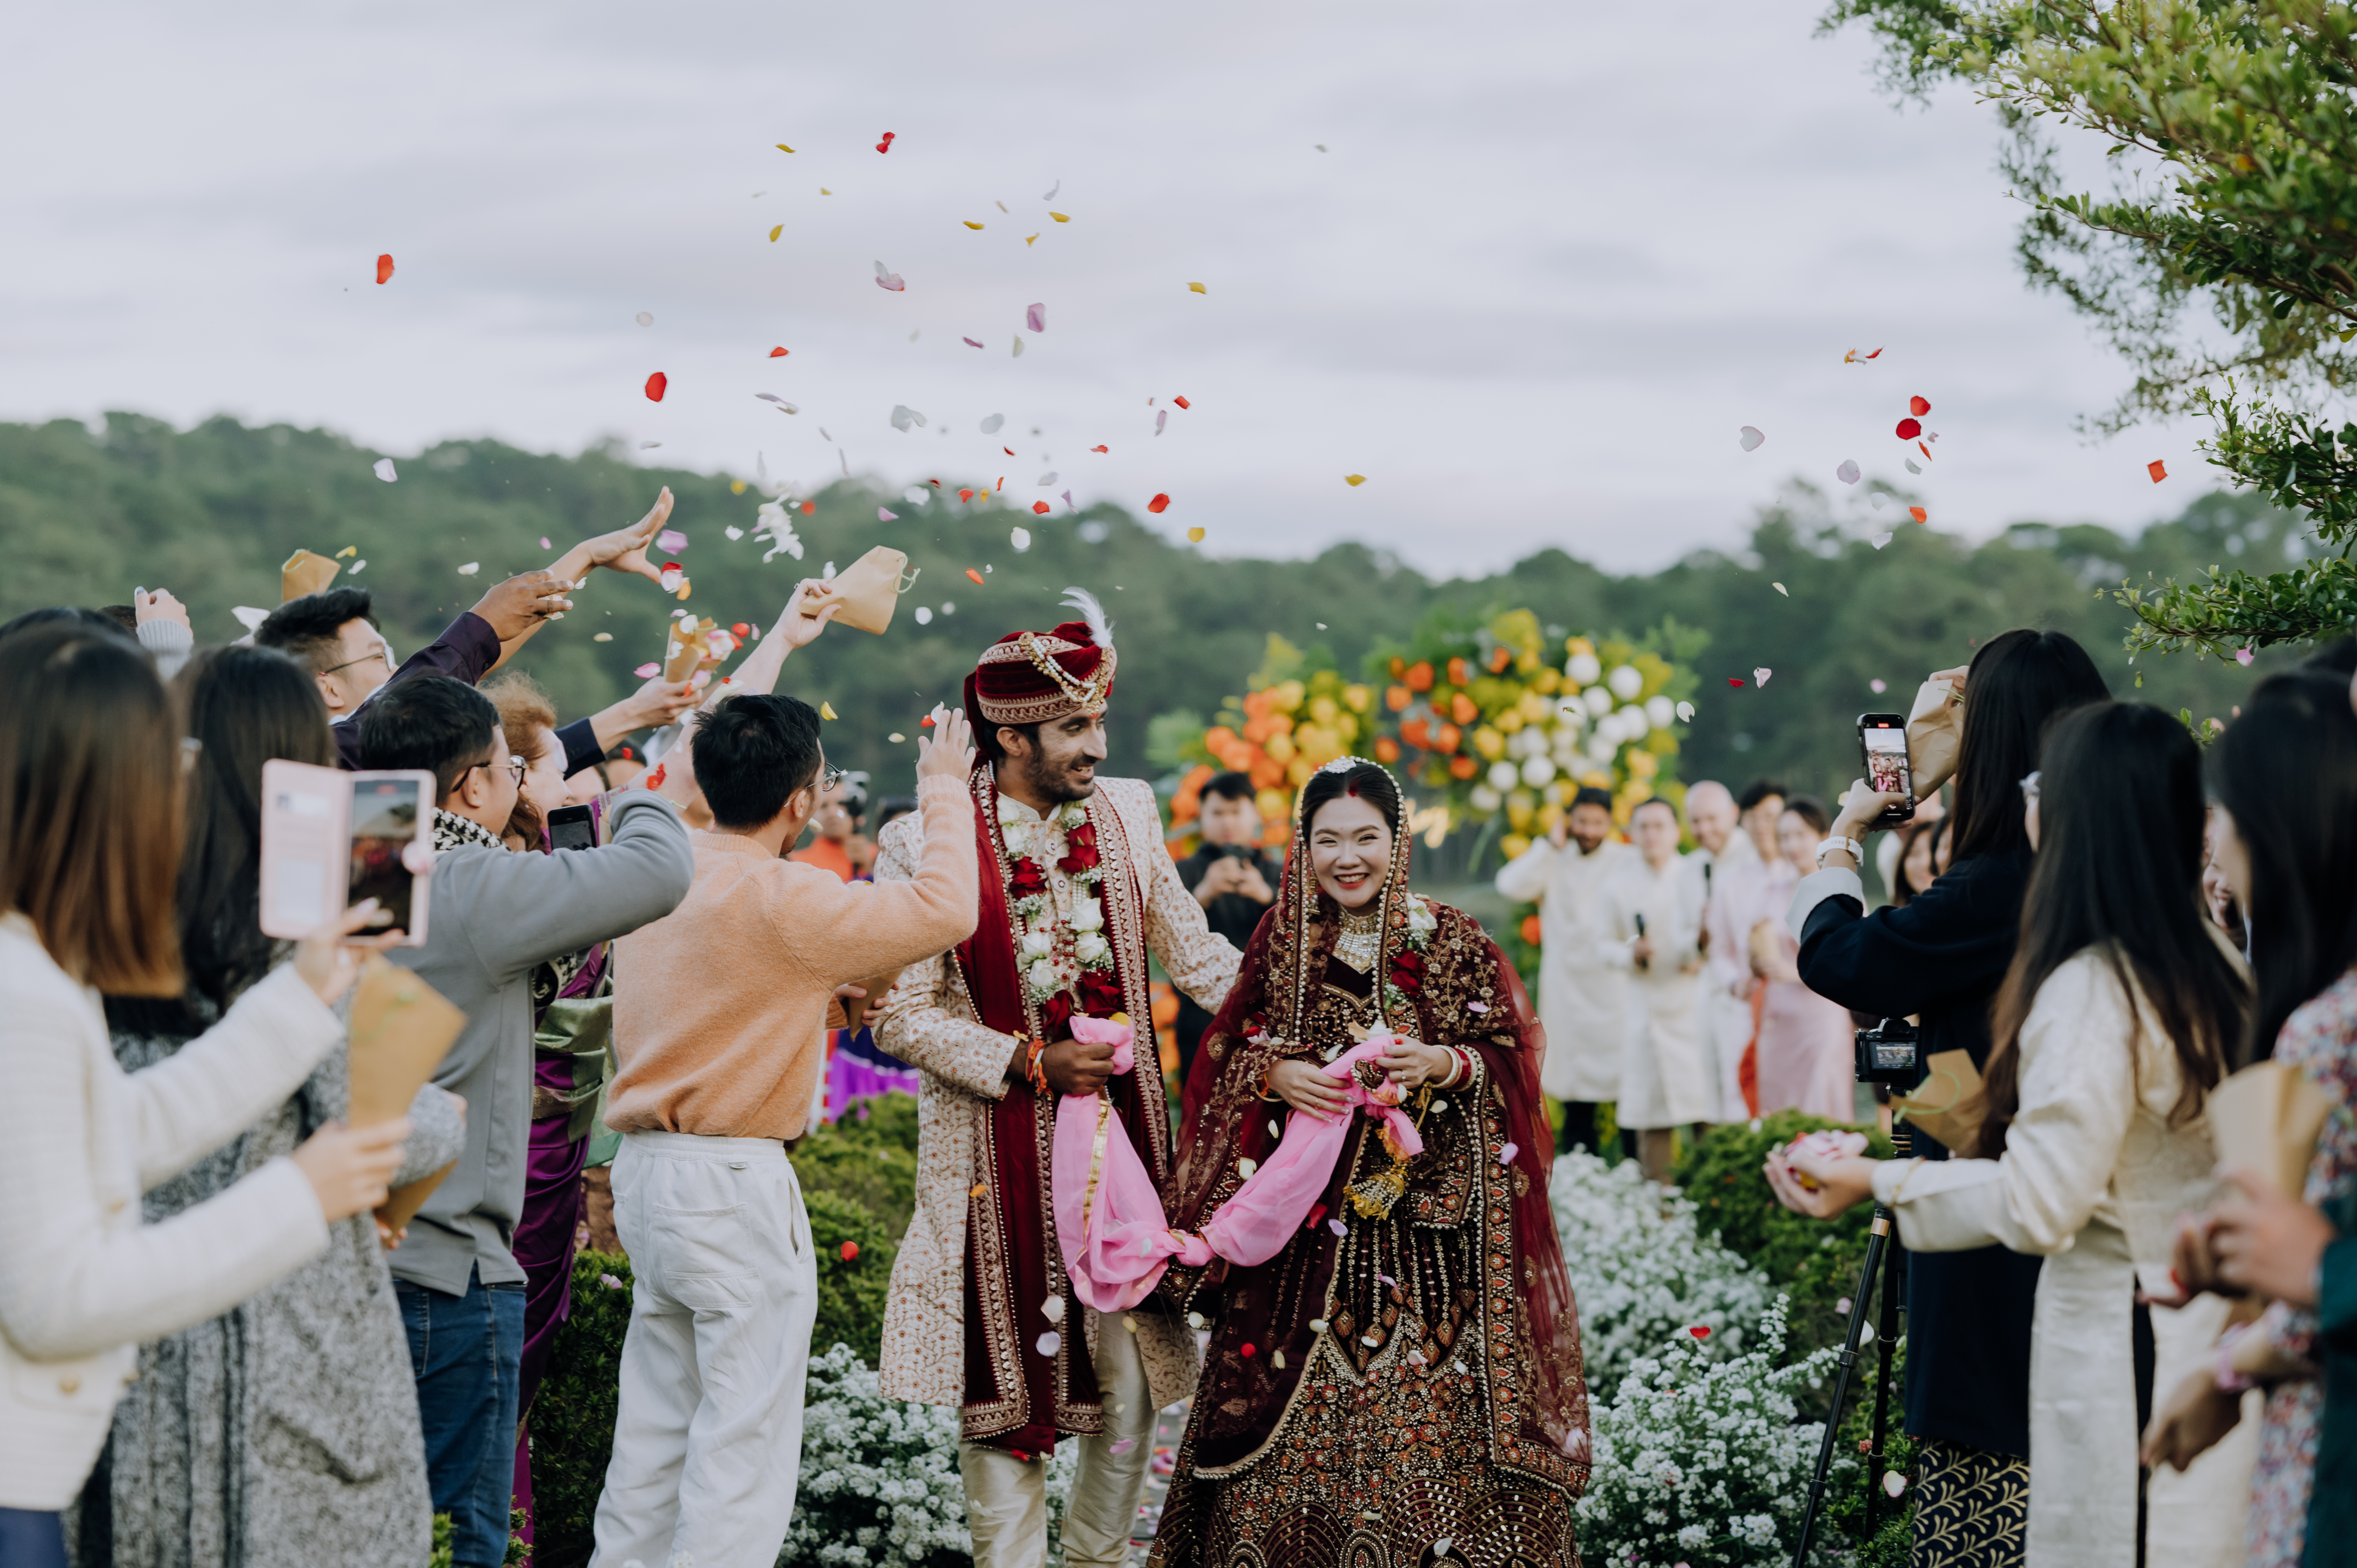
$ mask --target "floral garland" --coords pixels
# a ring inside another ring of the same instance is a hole
[[[1426,956],[1438,923],[1426,902],[1412,893],[1405,893],[1394,918],[1394,928],[1400,932],[1389,968],[1381,984],[1380,1005],[1386,1017],[1410,1008],[1422,991],[1426,967]]]
[[[1002,853],[1006,861],[1008,903],[1015,914],[1017,959],[1028,999],[1039,1007],[1050,1038],[1073,1013],[1118,1012],[1121,998],[1100,890],[1103,875],[1093,825],[1082,802],[1069,803],[1038,822],[1033,854],[1018,853],[1014,834],[1024,825],[1025,811],[1019,803],[1002,795],[997,806]],[[1072,911],[1059,924],[1041,860],[1053,855],[1056,867],[1069,875],[1074,889]],[[1055,855],[1054,838],[1063,838],[1063,853]]]

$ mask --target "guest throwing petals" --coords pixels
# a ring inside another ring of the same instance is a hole
[[[1068,1274],[1049,1201],[1056,1110],[1064,1096],[1104,1093],[1155,1187],[1167,1186],[1172,1163],[1166,1092],[1150,1049],[1121,1073],[1114,1047],[1084,1020],[1149,1016],[1148,952],[1184,993],[1216,1010],[1232,983],[1241,955],[1213,932],[1165,849],[1157,806],[1145,782],[1095,777],[1106,752],[1103,717],[1116,665],[1110,628],[1095,599],[1075,589],[1067,598],[1086,618],[995,643],[964,685],[983,763],[970,777],[980,867],[979,911],[972,937],[947,953],[909,968],[883,1003],[877,1044],[921,1071],[917,1208],[893,1270],[881,1348],[884,1395],[963,1407],[960,1462],[976,1562],[996,1568],[1036,1568],[1047,1560],[1045,1458],[1063,1435],[1082,1444],[1060,1544],[1071,1568],[1123,1565],[1147,1473],[1154,1413],[1191,1391],[1198,1362],[1193,1337],[1174,1310],[1150,1297],[1131,1312],[1101,1314],[1083,1305]],[[883,831],[876,870],[879,885],[913,876],[927,825],[909,815]]]
[[[1546,1198],[1552,1144],[1538,1082],[1545,1037],[1515,971],[1470,917],[1410,893],[1397,784],[1376,764],[1345,757],[1321,769],[1303,789],[1278,898],[1247,949],[1243,975],[1205,1036],[1187,1084],[1185,1133],[1168,1216],[1175,1230],[1201,1231],[1275,1150],[1290,1118],[1352,1117],[1322,1195],[1285,1249],[1257,1266],[1172,1264],[1159,1288],[1212,1330],[1204,1369],[1150,1563],[1157,1568],[1354,1568],[1360,1564],[1576,1565],[1574,1507],[1588,1475],[1587,1416],[1576,1307]],[[1382,1056],[1355,1068],[1357,1096],[1325,1069],[1381,1030],[1392,1036]],[[1351,1113],[1359,1098],[1394,1103],[1415,1125]]]

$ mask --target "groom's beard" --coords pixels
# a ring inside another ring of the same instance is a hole
[[[1042,753],[1035,753],[1015,764],[1027,789],[1039,798],[1060,803],[1082,801],[1091,798],[1094,789],[1093,768],[1097,761],[1078,753],[1060,759],[1050,759]],[[1078,775],[1072,770],[1079,766],[1091,771]]]

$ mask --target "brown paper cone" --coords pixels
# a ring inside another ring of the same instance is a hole
[[[1986,1109],[1982,1098],[1982,1080],[1967,1051],[1960,1049],[1934,1053],[1925,1060],[1928,1076],[1912,1094],[1892,1098],[1893,1113],[1903,1112],[1908,1122],[1953,1153],[1965,1155],[1975,1145]]]
[[[436,1172],[392,1191],[386,1202],[374,1211],[374,1216],[381,1224],[397,1233],[411,1221],[433,1193],[458,1163],[455,1161]]]
[[[2297,1199],[2303,1196],[2307,1175],[2324,1121],[2330,1111],[2330,1099],[2304,1072],[2282,1063],[2266,1060],[2235,1073],[2211,1094],[2205,1109],[2220,1165],[2247,1168],[2267,1181],[2279,1194]]]
[[[465,1025],[465,1015],[413,972],[377,956],[366,963],[357,986],[350,1023],[350,1091],[348,1122],[355,1127],[377,1124],[406,1114],[419,1089],[427,1082]]]
[[[862,1027],[865,1015],[879,1004],[900,976],[902,971],[898,969],[856,982],[866,993],[866,997],[847,997],[841,999],[841,1006],[845,1017],[845,1028],[855,1034]]]
[[[307,549],[299,549],[282,564],[282,603],[325,589],[341,571],[339,564],[331,559],[318,555]]]
[[[831,605],[841,605],[834,622],[879,635],[888,628],[899,594],[906,588],[902,579],[908,563],[905,553],[889,546],[876,546],[834,577],[833,589],[808,601],[804,615],[813,618]]]

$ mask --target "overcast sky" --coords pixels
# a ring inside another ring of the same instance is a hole
[[[1990,117],[1961,92],[1900,113],[1872,88],[1863,37],[1813,38],[1813,5],[1714,0],[1664,8],[1544,0],[1488,4],[857,4],[277,5],[38,6],[11,24],[11,85],[0,111],[0,419],[28,420],[129,407],[186,424],[213,413],[328,426],[398,457],[453,435],[569,452],[614,435],[644,459],[822,484],[849,469],[891,480],[1005,478],[1008,496],[1174,502],[1157,523],[1223,553],[1300,553],[1358,538],[1440,574],[1494,569],[1547,543],[1617,569],[1652,569],[1699,545],[1739,542],[1756,507],[1797,474],[1858,502],[1833,476],[1843,459],[1921,489],[1937,526],[1977,535],[2025,518],[2141,526],[2207,488],[2188,425],[2086,446],[2072,421],[2109,403],[2128,375],[2057,301],[2024,290]],[[1936,461],[1913,479],[1892,431],[1911,394],[1929,398]],[[930,423],[896,432],[896,403]]]

